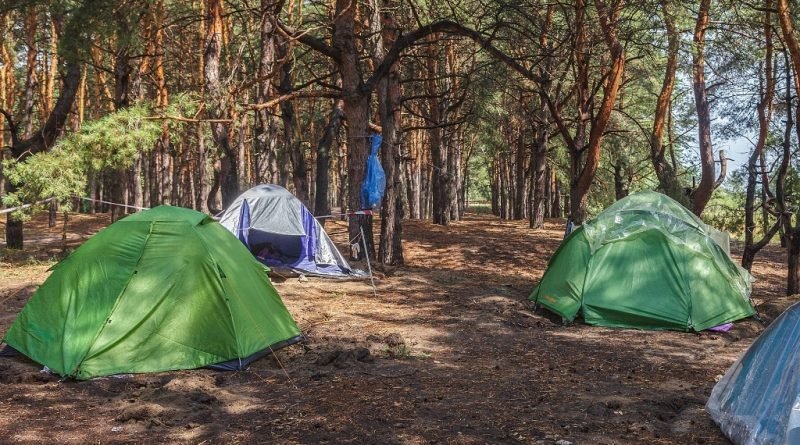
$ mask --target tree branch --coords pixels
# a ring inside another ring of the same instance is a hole
[[[300,42],[314,50],[336,61],[340,60],[341,56],[340,52],[335,48],[331,47],[321,40],[308,34],[309,31],[298,32],[279,21],[278,24],[279,29],[289,38]]]
[[[417,41],[430,35],[440,33],[465,36],[479,45],[491,55],[504,63],[524,77],[538,83],[542,83],[543,78],[525,67],[516,60],[493,45],[489,39],[479,32],[449,20],[443,20],[426,25],[400,37],[384,57],[373,73],[362,87],[362,93],[366,94],[374,89],[379,81],[388,73],[393,64],[397,62],[403,51]]]
[[[277,97],[266,102],[257,104],[249,104],[245,107],[250,110],[259,110],[272,107],[287,100],[291,100],[297,98],[337,98],[342,97],[343,93],[340,91],[318,90],[311,91],[296,91],[283,95]]]

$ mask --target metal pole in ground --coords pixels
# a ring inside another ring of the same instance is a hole
[[[376,287],[374,282],[374,278],[369,257],[369,249],[368,251],[365,235],[362,227],[360,227],[362,241],[364,246],[364,251],[368,267],[371,283],[375,297],[377,297],[377,292]]]

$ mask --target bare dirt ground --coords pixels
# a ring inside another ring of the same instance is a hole
[[[745,320],[729,334],[658,332],[598,328],[579,324],[565,326],[543,313],[532,313],[527,298],[561,239],[563,222],[551,221],[543,231],[530,231],[524,222],[503,222],[489,216],[471,215],[445,229],[420,221],[403,222],[407,266],[383,271],[375,297],[369,283],[289,279],[274,284],[307,337],[306,344],[289,347],[241,372],[197,370],[102,378],[84,382],[66,381],[40,371],[42,366],[22,358],[0,358],[0,442],[59,443],[224,443],[485,444],[728,444],[702,408],[714,383],[762,330],[760,323]],[[62,256],[61,227],[47,228],[45,217],[27,226],[27,248],[22,252],[9,252],[0,242],[0,334],[4,334],[36,287],[49,275],[47,269]],[[795,299],[778,297],[783,294],[784,260],[779,246],[769,246],[756,262],[754,299],[771,319]],[[72,249],[108,223],[108,216],[73,215],[69,221],[67,245]],[[345,241],[344,224],[338,221],[327,225],[337,242]]]

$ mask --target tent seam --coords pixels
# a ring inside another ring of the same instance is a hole
[[[114,304],[105,319],[105,320],[93,338],[85,352],[83,354],[75,369],[68,375],[74,377],[88,356],[89,352],[91,351],[100,335],[108,324],[108,320],[113,316],[115,311],[119,305],[120,298],[126,291],[143,257],[145,248],[148,243],[153,231],[153,227],[157,221],[151,221],[149,225],[148,233],[142,245],[139,257],[134,265],[133,269],[134,273],[131,273],[127,281],[115,298]]]
[[[222,269],[219,263],[214,256],[203,238],[196,230],[197,225],[191,225],[192,231],[197,238],[202,244],[210,259],[212,260],[215,267],[215,274],[219,280],[219,283],[222,289],[223,294],[225,297],[225,303],[232,327],[237,349],[237,358],[241,361],[243,353],[236,324],[231,310],[228,289],[225,285],[222,275]]]

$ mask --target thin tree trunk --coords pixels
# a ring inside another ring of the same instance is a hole
[[[314,214],[318,216],[323,215],[327,215],[331,212],[330,205],[329,191],[331,187],[330,180],[330,166],[331,158],[330,154],[333,145],[336,141],[341,124],[344,117],[342,100],[336,99],[330,113],[328,121],[323,132],[323,136],[317,146],[316,192],[315,199]]]
[[[613,165],[614,176],[615,194],[615,199],[618,200],[625,198],[628,194],[629,184],[625,175],[625,171],[627,167],[623,160],[617,160]]]
[[[495,152],[490,168],[490,184],[491,206],[491,211],[493,215],[500,216],[500,206],[499,187],[500,181],[499,168],[499,154]]]
[[[116,16],[117,38],[121,44],[116,50],[114,56],[114,93],[113,100],[115,112],[130,107],[130,98],[131,76],[133,69],[130,63],[129,48],[127,44],[127,37],[131,32],[125,17]],[[110,201],[119,204],[125,204],[126,198],[125,190],[130,176],[129,172],[123,168],[117,168],[110,176]],[[126,208],[119,205],[111,205],[111,221],[115,222],[126,214]]]
[[[563,195],[561,183],[555,176],[555,172],[551,172],[552,177],[553,189],[551,217],[558,218],[562,218],[564,215],[564,209],[570,207],[569,199],[569,195]],[[562,195],[566,196],[564,197],[565,201],[562,206]]]
[[[37,23],[37,12],[35,7],[31,7],[26,15],[24,23],[25,39],[26,50],[27,54],[26,58],[25,83],[23,95],[23,103],[21,117],[19,125],[24,129],[23,137],[28,138],[33,134],[35,95],[38,82],[37,72],[38,60],[38,47],[36,43]]]
[[[529,152],[525,147],[525,134],[521,126],[517,143],[515,169],[515,184],[514,188],[515,192],[513,214],[513,219],[518,220],[525,219],[525,204],[527,200],[526,186],[528,182],[526,174],[526,169],[528,162],[528,156]]]
[[[451,179],[448,183],[447,194],[447,199],[449,200],[450,216],[450,221],[456,221],[460,220],[458,201],[458,192],[463,186],[463,179],[460,174],[461,170],[460,164],[463,150],[463,131],[459,128],[448,147],[448,169]]]
[[[284,150],[291,167],[291,177],[295,190],[295,194],[307,207],[309,203],[309,188],[307,178],[307,171],[305,155],[301,142],[297,133],[297,125],[293,101],[288,100],[281,103],[281,117],[283,121],[284,146]],[[281,94],[291,94],[293,84],[292,74],[293,66],[287,54],[283,56],[286,60],[281,67],[281,75],[280,90]]]

